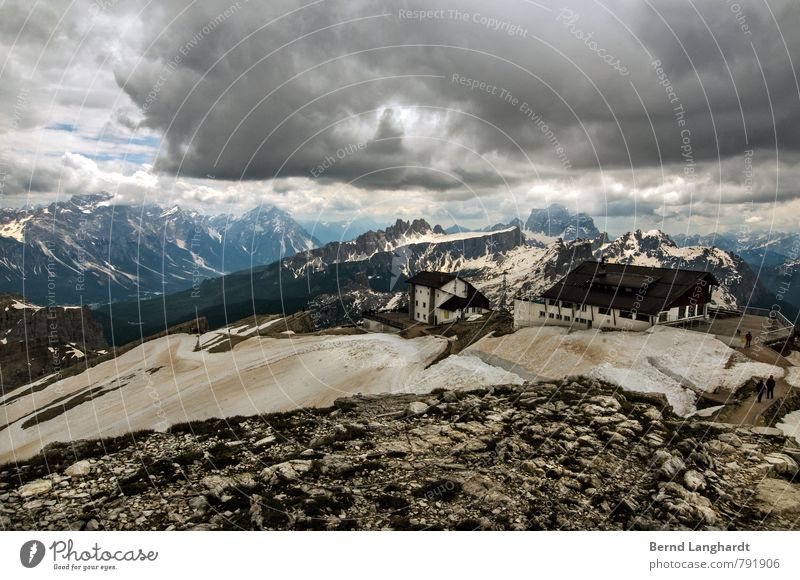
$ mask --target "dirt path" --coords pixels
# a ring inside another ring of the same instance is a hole
[[[777,378],[773,399],[767,399],[765,394],[760,404],[757,400],[757,395],[753,393],[746,399],[726,410],[719,416],[718,420],[723,422],[740,425],[758,425],[763,413],[788,392],[791,387],[781,378]],[[756,361],[775,365],[785,369],[793,365],[776,351],[763,345],[757,345],[749,348],[737,347],[737,351]]]

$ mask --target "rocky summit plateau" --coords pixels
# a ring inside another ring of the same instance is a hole
[[[559,382],[542,382],[465,391],[438,390],[426,395],[394,394],[341,398],[328,408],[182,424],[163,432],[138,432],[112,439],[52,444],[30,461],[0,466],[0,530],[188,530],[195,529],[352,530],[792,530],[800,524],[800,491],[796,484],[800,447],[770,427],[740,427],[673,415],[663,396],[625,392],[602,381],[571,377]]]

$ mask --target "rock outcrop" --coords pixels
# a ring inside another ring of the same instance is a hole
[[[558,204],[552,204],[547,208],[541,209],[533,208],[525,224],[526,230],[554,237],[559,237],[565,240],[573,241],[577,239],[594,240],[599,236],[600,232],[595,225],[592,217],[585,213],[571,213],[565,206]]]
[[[332,408],[187,424],[163,433],[138,433],[114,439],[54,445],[32,461],[0,468],[0,529],[109,529],[120,530],[203,529],[545,529],[549,530],[708,529],[791,529],[797,526],[799,488],[796,481],[800,451],[780,435],[673,416],[663,399],[621,391],[598,381],[578,380],[424,395],[396,395],[339,399]]]
[[[25,301],[20,295],[4,294],[0,296],[0,369],[2,373],[1,393],[35,380],[44,375],[59,372],[88,358],[104,354],[107,347],[101,327],[94,319],[89,307],[36,306]]]

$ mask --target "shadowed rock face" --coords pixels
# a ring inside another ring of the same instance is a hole
[[[548,383],[426,395],[395,395],[339,399],[333,408],[177,425],[167,433],[145,433],[97,442],[52,445],[40,456],[14,467],[0,467],[0,526],[7,529],[619,529],[790,529],[796,525],[797,503],[778,499],[798,496],[796,478],[800,450],[772,429],[749,430],[673,416],[663,399],[622,392],[602,382],[580,378],[556,384]]]
[[[28,383],[43,375],[58,372],[79,362],[83,362],[107,347],[100,325],[94,320],[88,307],[39,307],[26,302],[19,295],[0,295],[0,366],[2,370],[2,381],[0,392]]]
[[[565,207],[559,204],[552,204],[546,209],[533,209],[526,222],[525,226],[527,230],[553,237],[560,237],[566,240],[574,240],[578,238],[593,240],[599,236],[600,232],[596,227],[593,220],[587,213],[572,213]]]
[[[429,234],[445,234],[444,230],[438,225],[431,227],[429,223],[423,219],[416,219],[412,221],[405,221],[398,219],[395,224],[387,227],[383,230],[369,231],[358,236],[353,240],[343,242],[335,241],[318,248],[301,253],[286,261],[289,268],[298,273],[304,272],[308,268],[321,269],[328,265],[344,262],[370,259],[374,255],[384,252],[390,252],[398,246],[406,244],[417,236]]]

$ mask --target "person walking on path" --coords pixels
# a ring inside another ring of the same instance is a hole
[[[752,335],[750,331],[748,331],[745,336],[745,348],[747,348],[751,347]]]
[[[756,383],[757,402],[760,403],[765,392],[765,385],[762,379],[759,379],[757,385]]]
[[[774,391],[776,383],[772,374],[766,381],[767,399],[774,399]]]

